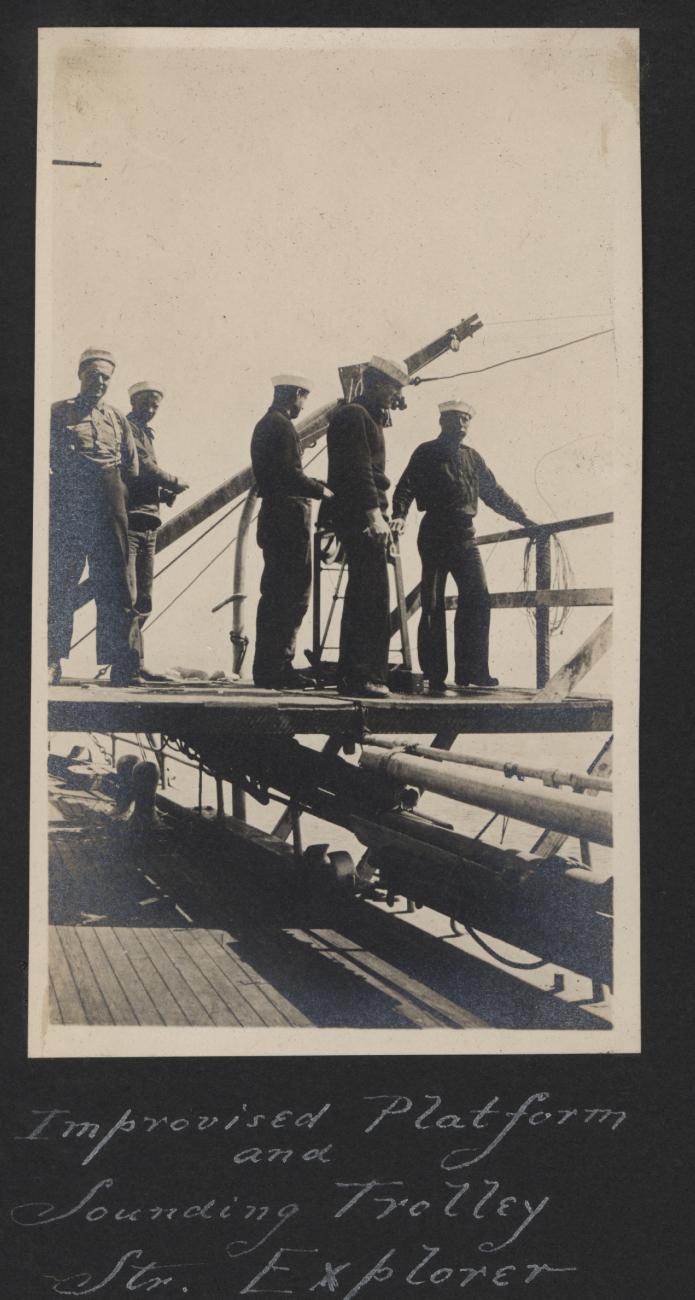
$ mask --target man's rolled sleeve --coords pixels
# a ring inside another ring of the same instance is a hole
[[[494,476],[481,459],[479,483],[479,493],[480,497],[486,505],[497,513],[513,522],[524,523],[527,518],[521,505],[512,499],[509,495],[497,482]]]
[[[125,417],[121,417],[122,425],[121,454],[121,464],[124,472],[128,478],[135,478],[139,476],[139,460],[138,453],[130,424]]]
[[[399,480],[393,495],[393,508],[392,513],[394,519],[398,518],[405,519],[416,493],[414,483],[416,464],[415,457],[411,457],[409,464]]]

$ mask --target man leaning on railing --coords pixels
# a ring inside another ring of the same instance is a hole
[[[490,602],[485,573],[475,540],[473,520],[478,508],[478,499],[501,515],[525,527],[534,525],[522,508],[501,487],[477,450],[463,444],[474,409],[461,400],[450,400],[440,404],[440,436],[419,446],[414,452],[394,492],[391,531],[401,535],[412,500],[424,514],[417,540],[422,563],[421,599],[422,611],[418,632],[418,658],[431,695],[445,695],[448,668],[445,593],[447,576],[451,572],[459,592],[454,626],[455,680],[457,687],[499,685],[489,672],[489,642]]]

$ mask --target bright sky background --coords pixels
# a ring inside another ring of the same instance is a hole
[[[89,344],[111,348],[119,362],[106,400],[127,411],[127,386],[142,378],[163,385],[167,394],[154,426],[160,463],[190,483],[182,509],[249,462],[250,433],[271,400],[270,374],[296,368],[316,380],[307,411],[340,395],[337,367],[379,354],[398,360],[476,311],[486,328],[423,373],[444,375],[479,367],[611,327],[614,295],[615,184],[610,132],[624,106],[619,73],[630,53],[585,48],[506,50],[194,50],[106,48],[69,48],[70,30],[65,28],[65,49],[55,63],[53,158],[99,161],[102,168],[53,167],[53,399],[75,395],[78,354]],[[478,375],[412,389],[388,433],[388,471],[394,484],[416,445],[438,433],[437,402],[461,395],[478,409],[469,436],[505,488],[539,521],[607,511],[616,506],[610,455],[616,416],[616,359],[611,334],[559,352]],[[231,668],[231,606],[213,616],[211,607],[231,593],[233,546],[147,634],[147,663]],[[491,668],[505,683],[534,685],[534,643],[524,612],[493,612]],[[564,535],[577,586],[610,586],[610,528]],[[155,614],[234,536],[237,513],[156,583]],[[522,544],[498,545],[486,566],[491,590],[515,590],[521,583]],[[565,661],[608,611],[576,610],[552,647],[553,668]],[[252,636],[261,558],[252,537],[246,618]],[[407,588],[419,579],[413,509],[404,546]],[[94,638],[72,655],[71,672],[94,672]],[[606,659],[586,681],[587,691],[611,690]],[[481,507],[478,533],[502,530],[506,523]],[[93,625],[93,605],[75,617],[76,638]],[[158,557],[158,568],[192,540],[191,534]],[[311,643],[309,618],[299,639],[300,652]],[[325,452],[309,472],[325,473]]]

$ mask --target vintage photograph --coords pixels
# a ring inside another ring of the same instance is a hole
[[[630,29],[230,29],[44,28],[39,41],[31,927],[29,1054],[35,1056],[584,1053],[640,1051],[638,744],[641,439],[641,344],[638,33]]]

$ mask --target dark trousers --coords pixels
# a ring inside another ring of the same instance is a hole
[[[418,633],[418,655],[422,672],[431,682],[444,682],[448,669],[445,594],[447,575],[451,574],[459,590],[454,626],[455,680],[459,684],[482,682],[489,676],[488,656],[489,652],[490,601],[484,570],[478,549],[473,540],[474,531],[466,516],[450,520],[438,518],[428,513],[423,519],[418,536],[418,547],[422,562],[421,596],[422,610]]]
[[[311,582],[311,542],[310,538],[311,506],[308,501],[295,497],[263,499],[257,525],[257,541],[263,552],[264,568],[260,586],[261,594],[257,611],[255,652],[252,675],[256,685],[269,687],[281,684],[283,676],[292,665],[298,632],[309,605]]]
[[[51,477],[49,543],[49,620],[48,655],[50,664],[69,656],[73,632],[73,614],[78,602],[77,587],[87,561],[97,613],[97,663],[115,665],[125,672],[134,658],[129,642],[132,618],[132,600],[128,577],[128,532],[125,489],[118,469],[104,471],[95,468],[83,458],[76,456],[70,472],[55,474]]]
[[[386,548],[367,537],[358,527],[340,534],[339,539],[344,546],[347,563],[348,579],[344,597],[340,636],[338,682],[352,687],[369,681],[385,684],[387,678],[390,637],[390,597]]]
[[[156,540],[156,528],[135,528],[131,526],[128,531],[128,573],[130,590],[135,593],[134,603],[135,615],[131,631],[131,646],[137,651],[140,667],[144,667],[144,644],[143,627],[152,609],[152,595]]]

